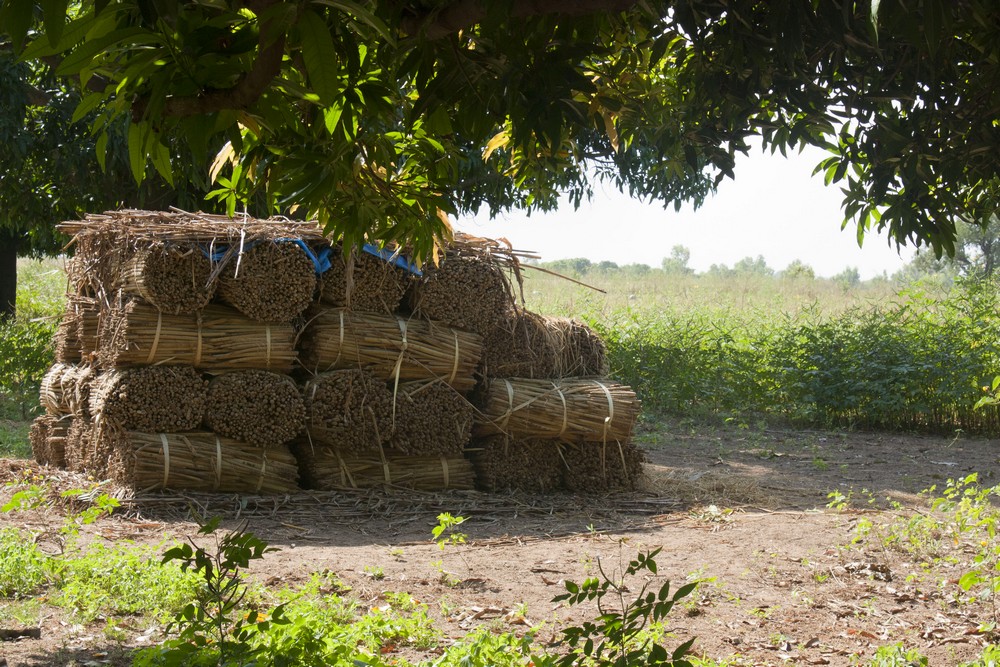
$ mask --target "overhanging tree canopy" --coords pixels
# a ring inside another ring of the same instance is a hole
[[[298,210],[318,218],[350,243],[363,237],[410,241],[424,254],[446,229],[446,215],[488,204],[492,209],[553,207],[561,190],[577,202],[589,194],[593,177],[610,180],[634,195],[676,204],[700,200],[731,170],[735,153],[747,150],[746,138],[757,133],[772,150],[814,143],[832,151],[821,167],[829,181],[843,184],[846,217],[857,222],[859,236],[872,227],[886,228],[897,242],[929,243],[937,252],[953,250],[956,216],[986,220],[1000,167],[1000,10],[992,0],[839,1],[835,0],[506,0],[186,0],[48,0],[38,15],[32,0],[4,0],[0,24],[26,58],[61,57],[57,73],[78,76],[87,93],[80,110],[98,110],[98,145],[115,117],[128,116],[132,170],[141,177],[148,162],[167,179],[172,171],[162,133],[175,131],[205,155],[215,154],[218,133],[230,142],[215,161],[216,196],[234,207],[251,192],[262,192],[272,210]]]

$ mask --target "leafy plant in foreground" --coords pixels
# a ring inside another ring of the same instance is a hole
[[[265,553],[276,550],[246,530],[246,524],[216,539],[215,549],[211,552],[193,542],[181,544],[166,551],[162,563],[176,561],[184,571],[192,570],[200,575],[202,585],[197,601],[187,605],[167,628],[168,632],[176,629],[178,637],[157,649],[140,653],[135,665],[192,665],[209,664],[223,666],[248,664],[262,650],[250,641],[258,633],[267,631],[271,623],[284,624],[282,604],[272,610],[270,617],[254,609],[244,610],[248,589],[241,572],[249,567],[250,561],[262,558]],[[218,530],[220,519],[212,518],[199,529],[200,535],[212,535]]]
[[[656,591],[649,590],[651,582],[645,582],[633,600],[628,598],[629,589],[625,580],[645,571],[656,576],[657,570],[655,559],[662,547],[646,553],[640,553],[623,569],[620,579],[612,578],[597,560],[601,578],[591,577],[580,584],[570,581],[565,582],[567,593],[554,597],[553,602],[565,601],[571,606],[596,600],[599,614],[594,621],[586,621],[582,625],[565,628],[561,633],[569,651],[559,658],[546,657],[533,659],[536,665],[548,667],[569,667],[592,662],[603,667],[631,667],[639,665],[653,665],[665,667],[690,667],[691,663],[684,659],[694,642],[694,638],[680,645],[670,654],[665,647],[643,634],[649,624],[662,622],[677,602],[692,593],[698,582],[686,584],[672,593],[670,582],[666,582]]]

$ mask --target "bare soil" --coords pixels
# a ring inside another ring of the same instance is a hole
[[[553,604],[564,580],[580,580],[617,567],[640,551],[660,547],[659,576],[677,582],[703,580],[696,593],[670,616],[668,648],[696,636],[695,653],[739,665],[844,665],[864,663],[879,646],[900,642],[928,656],[930,665],[954,665],[974,658],[993,637],[977,629],[995,614],[988,602],[969,601],[956,583],[963,570],[946,559],[922,563],[904,551],[884,547],[875,539],[851,545],[862,517],[881,525],[928,509],[921,490],[978,471],[983,485],[997,484],[998,441],[974,438],[700,427],[676,422],[647,426],[639,438],[648,454],[644,491],[614,496],[383,492],[366,494],[306,494],[277,498],[160,494],[127,502],[117,514],[86,528],[90,538],[156,544],[196,533],[192,512],[223,516],[231,528],[246,519],[251,530],[280,549],[253,566],[253,575],[271,587],[305,582],[313,572],[333,571],[366,606],[377,606],[386,591],[406,591],[425,604],[448,639],[457,639],[478,625],[521,633],[540,624],[539,641],[556,642],[559,628],[594,614],[592,609]],[[151,639],[146,627],[132,627],[128,638],[116,644],[104,636],[101,622],[83,628],[58,607],[44,608],[40,638],[0,642],[0,653],[9,666],[126,664],[129,649]],[[68,473],[42,470],[25,461],[0,460],[0,485],[42,472],[54,487],[70,488],[88,483]],[[0,526],[15,525],[43,534],[62,525],[65,507],[0,515]],[[469,542],[441,550],[430,540],[439,512],[468,517],[461,527]],[[828,493],[853,491],[848,510],[827,509]],[[0,487],[0,505],[7,501],[18,486]]]

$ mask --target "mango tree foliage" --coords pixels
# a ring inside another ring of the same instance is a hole
[[[700,201],[726,176],[751,135],[760,135],[766,147],[783,152],[810,142],[832,153],[819,167],[827,181],[842,186],[846,219],[856,221],[859,239],[871,228],[886,228],[896,242],[928,243],[937,253],[954,251],[955,218],[985,219],[1000,162],[1000,7],[992,0],[769,0],[497,0],[78,0],[46,0],[39,11],[31,0],[2,0],[0,27],[26,59],[58,59],[57,74],[78,77],[85,94],[78,113],[98,112],[93,125],[100,153],[115,119],[127,117],[131,170],[142,179],[150,165],[167,180],[174,174],[165,134],[183,136],[197,154],[213,160],[214,196],[235,211],[252,193],[263,197],[270,210],[318,217],[333,233],[355,243],[363,237],[412,242],[422,255],[447,231],[447,216],[487,205],[493,213],[507,208],[548,209],[566,192],[575,205],[591,194],[595,179],[609,181],[636,196],[674,204]]]
[[[0,50],[0,215],[0,320],[14,313],[16,294],[16,260],[18,256],[38,256],[58,253],[70,239],[56,233],[55,224],[91,211],[129,205],[167,206],[173,204],[198,205],[198,199],[184,199],[182,195],[202,189],[188,183],[188,178],[197,176],[190,167],[181,169],[182,160],[174,159],[184,186],[170,190],[155,178],[138,188],[128,168],[124,119],[117,120],[107,128],[107,159],[102,169],[96,157],[94,139],[89,132],[88,117],[80,117],[79,108],[82,99],[78,89],[52,74],[51,68],[43,63],[18,63],[9,51]]]

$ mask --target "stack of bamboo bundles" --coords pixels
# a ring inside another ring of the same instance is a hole
[[[475,372],[481,356],[481,340],[478,335],[429,321],[384,314],[357,312],[342,308],[315,308],[308,312],[307,323],[300,340],[301,360],[304,367],[313,373],[346,368],[365,368],[381,379],[397,381],[434,379],[443,381],[461,391],[469,391],[476,385]]]
[[[584,323],[534,314],[518,304],[520,254],[505,243],[458,234],[420,269],[399,258],[399,249],[345,248],[327,241],[315,223],[213,216],[180,212],[119,211],[61,225],[73,237],[76,253],[69,265],[71,295],[57,339],[57,359],[39,397],[49,413],[32,432],[39,459],[58,460],[55,450],[62,444],[64,466],[108,475],[139,488],[192,489],[259,493],[295,490],[299,478],[307,488],[326,489],[397,486],[421,489],[469,488],[476,482],[488,490],[518,488],[533,491],[630,488],[639,474],[641,455],[629,441],[640,405],[629,388],[605,379],[609,367],[603,342]]]
[[[297,467],[286,444],[304,428],[305,409],[299,388],[290,375],[297,363],[296,332],[291,322],[314,298],[317,271],[311,245],[323,242],[315,223],[223,217],[179,212],[118,211],[62,224],[61,230],[73,235],[75,254],[69,263],[70,295],[57,343],[59,360],[92,362],[95,368],[84,387],[64,365],[54,367],[40,395],[42,404],[73,412],[65,434],[64,466],[111,477],[139,488],[178,488],[255,492],[282,492],[297,488]],[[39,424],[36,432],[51,432],[48,424]]]
[[[323,235],[314,222],[298,222],[284,218],[259,220],[247,217],[234,219],[200,213],[120,210],[59,224],[60,231],[72,235],[76,253],[67,267],[73,292],[111,303],[116,293],[135,294],[164,314],[195,313],[215,297],[235,307],[245,316],[258,321],[289,322],[311,302],[316,283],[316,273],[307,243],[322,243]]]
[[[543,491],[555,487],[573,491],[602,491],[634,488],[641,474],[641,452],[630,442],[633,428],[640,411],[640,403],[631,388],[604,379],[576,378],[543,380],[522,378],[488,380],[482,386],[477,400],[478,410],[473,432],[477,438],[471,448],[481,485],[488,490],[514,488],[526,491]]]

